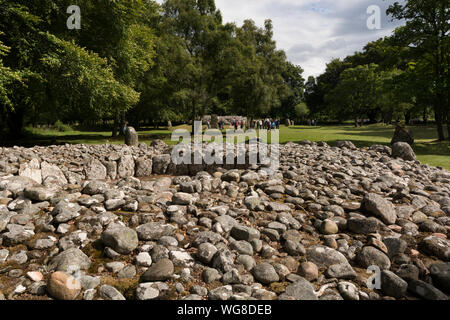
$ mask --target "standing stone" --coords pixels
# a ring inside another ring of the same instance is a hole
[[[414,141],[412,134],[408,128],[403,126],[396,126],[396,128],[394,134],[394,135],[391,141],[391,145],[396,144],[394,143],[401,142],[408,143],[409,145],[413,145]]]
[[[214,129],[218,129],[218,127],[219,119],[217,115],[212,115],[211,118],[211,128]]]
[[[168,129],[171,129],[172,127],[172,122],[169,120],[168,119],[167,125]]]
[[[128,126],[125,133],[125,144],[129,146],[138,146],[138,136],[135,129],[132,127]]]
[[[285,121],[285,125],[286,127],[290,127],[291,126],[291,122],[290,119],[286,119]]]

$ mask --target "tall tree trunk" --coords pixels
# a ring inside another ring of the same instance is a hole
[[[447,113],[445,117],[445,121],[447,125],[447,131],[448,135],[447,139],[450,140],[450,115]]]
[[[405,114],[405,125],[409,125],[410,124],[411,116],[411,111],[407,111]]]
[[[7,123],[10,135],[13,137],[22,137],[23,135],[24,115],[24,111],[21,109],[17,108],[14,112],[8,112],[7,117]]]
[[[440,111],[436,109],[435,114],[436,121],[438,136],[438,140],[441,141],[445,140],[444,132],[443,127],[443,122],[442,124],[443,117]],[[437,106],[436,108],[438,108]]]
[[[192,134],[194,134],[195,130],[196,113],[196,101],[193,101],[192,108]]]
[[[427,107],[425,107],[423,113],[423,121],[424,125],[426,125],[428,120],[427,111]]]
[[[113,138],[117,137],[117,131],[118,133],[120,118],[119,113],[117,110],[114,117],[114,121],[112,135]]]
[[[448,140],[450,140],[450,120],[448,120],[447,123],[447,128],[448,136]]]
[[[124,136],[123,129],[125,125],[125,112],[121,112],[120,115],[120,119],[119,136]]]

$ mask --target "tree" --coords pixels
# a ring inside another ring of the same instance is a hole
[[[347,69],[352,67],[351,63],[347,61],[343,61],[339,59],[334,59],[326,65],[326,71],[315,79],[312,77],[309,78],[306,86],[307,91],[305,97],[310,113],[317,116],[321,115],[326,117],[330,117],[331,113],[327,111],[333,107],[328,104],[330,102],[325,99],[326,95],[332,91],[339,83],[342,72]]]
[[[239,50],[241,53],[232,74],[230,78],[231,88],[231,97],[233,101],[233,110],[238,113],[244,114],[251,118],[265,116],[269,116],[272,110],[276,110],[280,108],[284,100],[294,93],[289,86],[289,80],[295,81],[299,77],[294,74],[301,71],[295,67],[288,71],[289,66],[286,62],[286,56],[284,52],[276,49],[276,44],[273,38],[273,28],[271,20],[266,20],[264,28],[258,28],[252,20],[245,20],[241,28],[236,29]],[[292,79],[288,78],[292,75]]]
[[[306,117],[309,115],[310,111],[308,108],[307,104],[303,102],[302,102],[295,106],[295,118],[296,120],[305,121]]]
[[[342,72],[338,85],[325,96],[325,100],[331,107],[336,117],[340,119],[344,117],[352,117],[356,120],[367,116],[373,121],[376,116],[376,112],[379,105],[378,95],[381,91],[381,80],[380,75],[377,71],[378,66],[374,64],[370,64],[348,69]]]
[[[275,117],[280,117],[284,118],[295,119],[305,116],[305,114],[299,115],[298,113],[300,104],[302,104],[305,98],[305,80],[302,75],[304,71],[299,65],[295,65],[288,61],[286,61],[286,68],[283,74],[283,78],[290,91],[288,96],[281,101],[280,108],[276,108],[271,114]]]
[[[71,116],[79,118],[81,114],[84,119],[98,119],[109,113],[119,110],[127,110],[137,103],[140,95],[130,87],[124,85],[115,79],[111,68],[107,64],[106,60],[101,58],[97,55],[79,47],[75,43],[62,40],[53,35],[47,33],[49,52],[42,56],[42,71],[45,75],[48,89],[52,93],[49,100],[55,112],[60,114],[60,118],[65,118],[60,112],[67,112],[66,117]]]
[[[310,113],[314,115],[318,115],[322,109],[325,103],[324,100],[324,94],[321,90],[322,88],[318,85],[314,76],[309,76],[307,81],[305,85],[305,101]]]
[[[130,5],[118,1],[113,2],[80,0],[78,4],[83,7],[83,28],[79,31],[68,31],[65,21],[67,15],[65,11],[71,1],[65,0],[52,1],[46,0],[27,1],[21,0],[13,2],[4,0],[0,0],[0,30],[5,31],[2,40],[10,49],[3,61],[5,66],[21,74],[21,82],[16,81],[11,89],[9,108],[5,111],[10,133],[17,135],[21,133],[24,123],[28,120],[35,121],[39,118],[52,122],[60,119],[83,120],[96,119],[128,110],[135,103],[140,95],[133,89],[138,87],[139,80],[145,71],[151,67],[153,54],[152,47],[152,33],[140,19],[147,16],[150,2],[142,0],[134,1]],[[92,19],[98,12],[109,13],[104,19],[123,23],[119,26],[111,25],[114,31],[106,36],[98,30],[99,26]],[[97,53],[92,52],[96,48]]]
[[[439,140],[444,140],[444,135],[443,124],[447,122],[450,139],[450,125],[446,116],[450,113],[449,98],[449,60],[448,56],[450,51],[449,41],[450,33],[450,4],[448,0],[429,0],[425,1],[417,0],[409,0],[402,4],[396,2],[388,8],[387,13],[395,19],[399,19],[406,20],[406,25],[395,30],[395,37],[397,41],[409,47],[416,57],[426,60],[429,64],[433,76],[432,89],[433,105],[436,121]]]
[[[6,108],[11,108],[12,106],[10,94],[12,93],[10,87],[11,83],[21,81],[20,73],[14,71],[9,68],[4,66],[2,58],[9,50],[8,46],[7,48],[0,40],[0,105],[3,105],[5,109],[1,111],[6,113]]]
[[[175,99],[182,107],[191,110],[192,130],[194,130],[194,122],[197,118],[199,114],[203,115],[210,109],[215,99],[217,90],[217,79],[213,77],[215,65],[219,62],[213,52],[216,48],[215,39],[222,22],[220,11],[216,10],[215,4],[214,0],[167,0],[162,4],[164,15],[164,25],[168,33],[179,37],[183,40],[184,48],[189,54],[190,61],[185,65],[186,81],[182,90],[177,91]]]

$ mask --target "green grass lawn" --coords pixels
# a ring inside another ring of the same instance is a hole
[[[349,140],[359,147],[368,147],[374,144],[380,144],[389,145],[394,132],[394,126],[376,125],[365,126],[361,128],[356,128],[350,125],[345,126],[327,126],[321,127],[297,126],[289,127],[281,126],[280,131],[280,143],[297,142],[304,140],[317,141],[315,142],[324,141],[333,146],[340,140]],[[111,139],[111,132],[101,131],[74,131],[61,132],[54,130],[29,128],[27,131],[27,136],[17,141],[9,140],[7,145],[21,145],[26,146],[43,145],[63,143],[80,144],[100,144],[104,143],[119,144],[123,143],[123,137]],[[415,142],[414,149],[420,162],[435,166],[442,166],[450,171],[450,142],[437,142],[437,135],[435,127],[429,126],[411,126],[410,128],[415,138]],[[164,128],[159,130],[148,130],[138,131],[140,142],[148,143],[156,139],[161,139],[170,144],[176,144],[171,139],[172,132]],[[180,129],[186,129],[190,130],[190,126],[183,126],[175,127],[171,130]]]

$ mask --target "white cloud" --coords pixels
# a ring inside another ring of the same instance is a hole
[[[395,0],[216,0],[216,6],[222,13],[224,22],[234,22],[238,25],[242,24],[245,19],[253,19],[257,25],[263,27],[265,19],[272,19],[274,27],[274,37],[277,42],[278,48],[285,50],[290,61],[301,66],[305,70],[304,77],[311,75],[317,76],[325,70],[326,64],[333,58],[341,58],[360,50],[369,42],[390,34],[400,22],[393,22],[384,14],[387,8]],[[369,16],[366,12],[369,5],[378,5],[381,9],[381,30],[368,30],[367,25],[367,20]]]

